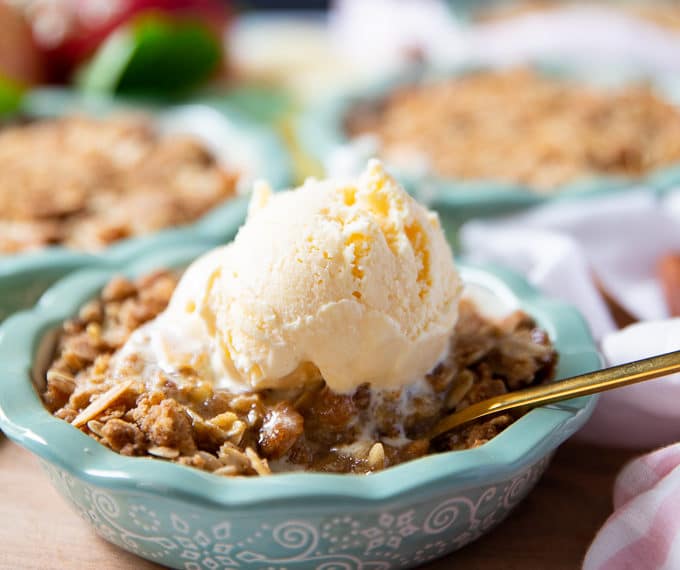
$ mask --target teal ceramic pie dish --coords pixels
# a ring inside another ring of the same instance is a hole
[[[102,115],[123,110],[139,110],[151,113],[161,131],[187,133],[196,136],[221,160],[243,172],[238,188],[246,192],[253,180],[260,178],[267,180],[276,190],[290,185],[292,172],[285,147],[275,134],[264,127],[256,125],[239,114],[228,109],[198,102],[161,108],[142,101],[116,100],[100,95],[77,95],[70,91],[54,89],[41,89],[30,93],[24,102],[22,115],[36,119],[59,116],[71,113]],[[166,229],[149,235],[122,240],[97,253],[86,253],[61,247],[50,247],[34,252],[0,256],[0,321],[12,312],[32,305],[47,287],[66,274],[80,267],[115,265],[138,257],[154,249],[171,244],[199,240],[214,244],[222,243],[231,239],[244,219],[248,202],[246,196],[237,196],[212,210],[193,224]]]
[[[582,199],[644,186],[655,192],[662,192],[680,184],[680,164],[657,170],[640,179],[606,176],[584,179],[559,187],[549,194],[537,192],[528,186],[492,180],[467,180],[443,178],[424,172],[408,171],[398,164],[387,164],[391,172],[422,202],[438,210],[445,224],[453,231],[468,219],[506,214],[550,201]],[[349,137],[344,128],[345,117],[358,104],[370,104],[379,100],[394,89],[405,85],[431,82],[492,69],[488,66],[471,63],[446,69],[439,69],[418,67],[384,79],[360,89],[323,100],[310,107],[299,119],[297,133],[302,149],[333,174],[336,169],[351,168],[354,163],[361,164],[373,151],[372,147]],[[607,88],[624,86],[633,82],[649,83],[661,97],[673,103],[680,103],[680,81],[673,77],[652,76],[638,69],[626,67],[577,66],[573,64],[544,60],[526,64],[541,74],[587,85]],[[522,144],[520,132],[516,144]]]
[[[163,249],[121,267],[87,269],[76,272],[51,287],[32,310],[21,312],[7,319],[0,329],[0,427],[8,437],[37,455],[60,493],[103,538],[142,557],[173,568],[196,569],[360,569],[381,570],[412,567],[451,552],[478,538],[505,518],[538,481],[556,448],[585,423],[596,401],[591,397],[539,408],[528,413],[487,444],[474,449],[428,456],[369,475],[341,475],[297,472],[257,478],[226,478],[155,459],[119,456],[44,409],[38,394],[53,341],[52,331],[102,288],[115,271],[134,276],[161,267],[183,267],[205,250],[205,246],[184,245]],[[549,334],[559,354],[558,378],[600,368],[600,359],[584,320],[572,307],[543,297],[517,276],[495,267],[459,264],[468,291],[487,312],[504,312],[519,307],[531,314]]]
[[[463,25],[474,25],[489,16],[502,16],[506,14],[512,17],[512,9],[517,7],[515,0],[446,0],[454,18]],[[647,4],[644,0],[599,0],[593,3],[597,7],[623,10]],[[557,8],[569,6],[570,2],[557,2],[534,3],[537,12],[546,11]],[[532,7],[532,2],[519,3],[519,7]],[[665,3],[660,3],[663,9]]]

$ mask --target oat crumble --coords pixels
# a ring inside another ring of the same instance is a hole
[[[39,249],[49,245],[60,245],[80,250],[95,251],[124,238],[152,233],[166,227],[192,222],[220,203],[234,196],[238,174],[222,168],[202,144],[188,135],[158,135],[148,118],[134,115],[98,119],[75,116],[31,122],[0,129],[0,255]]]
[[[574,6],[602,7],[619,11],[623,15],[627,15],[655,25],[672,33],[680,33],[680,6],[672,0],[655,0],[651,2],[642,0],[630,2],[613,3],[609,1],[575,0],[522,0],[501,4],[480,10],[475,17],[478,22],[498,22],[529,14],[546,13]]]
[[[396,164],[421,168],[425,166],[442,177],[467,180],[493,180],[527,185],[539,192],[548,193],[567,183],[604,175],[637,178],[658,168],[680,162],[680,111],[654,94],[650,88],[638,85],[615,91],[605,91],[552,78],[524,68],[505,71],[471,73],[460,77],[398,88],[382,99],[355,105],[346,118],[345,127],[349,136],[374,135],[379,139],[383,156]]]
[[[427,397],[419,396],[410,414],[399,418],[397,403],[402,395],[398,389],[383,395],[377,403],[369,385],[363,384],[351,395],[334,394],[320,377],[303,389],[233,394],[197,380],[185,383],[167,377],[161,389],[149,391],[140,377],[114,378],[107,372],[110,359],[135,329],[164,310],[179,279],[177,274],[162,270],[133,281],[118,277],[109,282],[98,298],[82,306],[78,316],[63,323],[53,361],[46,372],[46,388],[41,397],[49,411],[121,455],[151,457],[190,466],[224,476],[245,475],[265,475],[273,471],[299,469],[346,473],[364,473],[379,470],[432,452],[477,447],[495,436],[516,419],[510,413],[476,423],[430,445],[423,435],[447,410],[460,409],[482,399],[552,379],[557,357],[548,337],[525,313],[517,312],[498,322],[483,318],[470,301],[464,301],[449,357],[432,371],[426,379],[432,390]],[[373,425],[372,433],[364,433],[367,425]],[[191,378],[192,369],[183,372]]]

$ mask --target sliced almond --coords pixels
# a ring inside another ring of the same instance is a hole
[[[368,455],[368,463],[371,469],[383,469],[385,466],[385,454],[384,447],[381,442],[376,442],[371,448]]]
[[[241,473],[237,467],[232,465],[228,465],[219,468],[213,472],[213,474],[223,476],[235,476]]]
[[[162,446],[152,446],[147,449],[148,453],[154,456],[165,459],[176,459],[180,454],[179,450],[173,448]]]
[[[245,453],[250,461],[251,466],[255,470],[257,474],[262,476],[271,474],[271,470],[266,460],[259,457],[255,451],[252,448],[248,447],[245,449]]]
[[[463,370],[458,376],[455,384],[451,389],[447,397],[446,406],[450,409],[455,408],[464,398],[472,387],[474,382],[474,375],[468,370]]]
[[[99,396],[77,415],[75,419],[71,422],[73,426],[80,427],[98,416],[103,412],[110,407],[126,393],[130,389],[134,382],[129,380],[120,384],[114,386]]]
[[[246,455],[232,444],[227,442],[228,443],[223,444],[218,453],[218,459],[226,466],[231,466],[235,467],[240,471],[241,471],[250,466],[250,460]]]
[[[56,387],[63,392],[71,392],[75,387],[75,381],[74,377],[64,372],[53,369],[47,371],[46,377],[48,382]]]
[[[239,445],[247,428],[246,423],[240,420],[238,420],[233,423],[231,427],[227,432],[227,437],[230,442],[235,444]]]
[[[102,435],[102,429],[105,425],[101,422],[96,420],[91,420],[87,422],[87,426],[90,431],[96,435],[100,437],[104,437]]]

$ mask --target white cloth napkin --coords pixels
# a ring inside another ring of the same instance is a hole
[[[505,265],[525,275],[529,281],[548,294],[565,300],[576,306],[586,318],[607,362],[612,365],[680,348],[680,319],[670,319],[656,272],[656,265],[660,257],[672,251],[680,251],[680,216],[676,207],[679,191],[662,202],[643,188],[598,198],[554,203],[522,214],[496,220],[468,222],[461,230],[461,240],[465,254],[473,260],[491,261]],[[680,374],[603,394],[591,421],[579,435],[585,439],[605,445],[638,447],[662,445],[680,440]],[[618,331],[592,279],[594,274],[598,277],[612,297],[643,322]]]
[[[473,59],[498,64],[516,64],[523,61],[548,57],[588,64],[611,64],[642,67],[655,72],[680,72],[680,36],[613,7],[585,5],[569,6],[549,11],[523,14],[510,19],[470,26],[462,24],[455,19],[445,0],[336,0],[330,19],[330,29],[337,47],[360,66],[382,72],[406,62],[405,54],[417,46],[430,61],[444,65]]]
[[[510,19],[478,25],[469,35],[467,43],[468,54],[498,64],[512,64],[536,58],[552,57],[575,62],[599,65],[610,64],[636,67],[640,66],[658,73],[680,71],[680,36],[617,8],[601,5],[588,5],[584,3],[541,12],[527,13]]]

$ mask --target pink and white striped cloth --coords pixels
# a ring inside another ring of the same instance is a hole
[[[614,491],[614,512],[597,535],[585,558],[583,570],[676,570],[680,568],[680,444],[674,444],[633,461],[621,473],[617,479]]]
[[[665,252],[680,251],[680,190],[661,204],[648,190],[591,200],[587,208],[576,202],[549,206],[506,219],[465,224],[460,238],[469,257],[501,263],[521,272],[536,286],[577,306],[588,321],[607,363],[613,365],[680,348],[680,318],[669,318],[655,271],[655,263]],[[680,404],[680,373],[665,378],[631,386],[602,394],[592,418],[577,437],[601,446],[660,449],[631,463],[619,474],[613,494],[615,511],[597,535],[585,558],[583,570],[680,570]],[[618,331],[602,299],[593,285],[592,272],[597,274],[609,292],[641,322]]]

